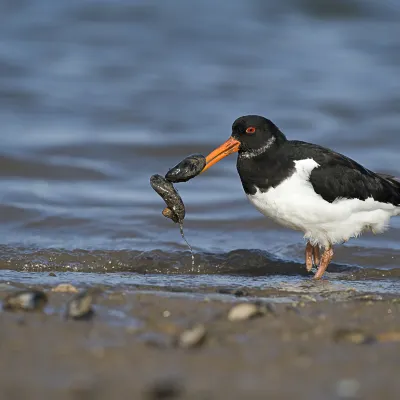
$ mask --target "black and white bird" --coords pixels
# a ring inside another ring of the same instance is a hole
[[[305,262],[307,270],[311,271],[313,263],[319,268],[313,278],[320,280],[333,257],[332,245],[345,242],[367,231],[382,233],[388,226],[391,217],[400,215],[400,182],[391,176],[372,172],[349,158],[324,147],[300,141],[288,140],[275,124],[266,118],[254,114],[238,118],[233,124],[231,137],[206,157],[206,165],[203,172],[231,153],[238,152],[237,169],[245,192],[249,200],[261,213],[286,227],[303,232],[306,240]],[[319,251],[321,246],[323,250],[321,257]]]

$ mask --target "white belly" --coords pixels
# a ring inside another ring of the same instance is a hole
[[[352,237],[356,237],[366,230],[371,230],[375,233],[383,232],[388,226],[391,216],[400,215],[400,208],[390,204],[378,202],[371,198],[364,201],[356,199],[339,199],[330,204],[319,195],[315,193],[309,179],[312,169],[318,167],[317,163],[311,159],[296,161],[296,172],[275,188],[271,188],[264,193],[258,190],[254,195],[248,195],[249,200],[261,213],[286,227],[304,232],[304,236],[313,244],[325,246],[346,241]]]

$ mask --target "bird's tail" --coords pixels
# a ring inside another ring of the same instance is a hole
[[[388,182],[400,191],[400,177],[396,177],[391,175],[380,173],[376,174]]]
[[[397,211],[396,215],[400,215],[400,177],[396,177],[391,175],[380,173],[376,174],[383,179],[391,185],[396,193],[398,194],[394,197],[398,199],[397,204],[398,204]]]

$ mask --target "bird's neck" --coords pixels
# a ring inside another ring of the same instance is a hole
[[[253,157],[247,157],[239,153],[237,161],[237,169],[244,189],[247,194],[255,194],[259,190],[264,192],[272,187],[276,187],[282,181],[289,176],[293,162],[286,157],[285,156],[285,147],[286,139],[283,135],[284,140],[278,140],[271,145],[269,148]]]

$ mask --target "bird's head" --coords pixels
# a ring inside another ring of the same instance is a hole
[[[210,153],[206,158],[206,165],[202,172],[205,171],[213,165],[230,154],[238,152],[241,157],[250,158],[256,157],[262,154],[272,147],[280,144],[286,140],[286,138],[276,125],[269,120],[261,116],[253,115],[246,115],[235,120],[232,126],[232,134],[230,138],[220,146]]]

